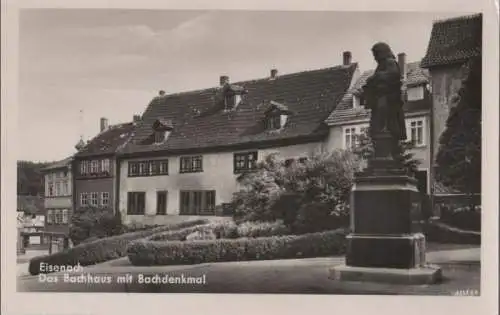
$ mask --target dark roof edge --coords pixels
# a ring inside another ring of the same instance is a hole
[[[471,14],[454,17],[442,19],[438,19],[433,22],[433,24],[438,24],[450,22],[465,20],[473,19],[478,18],[483,16],[482,12],[478,13],[471,13]]]
[[[277,77],[272,80],[277,80],[306,73],[316,72],[330,70],[340,70],[352,67],[358,68],[358,62],[354,62],[348,65],[338,65],[334,66],[315,69],[304,70],[285,74],[281,74]],[[187,94],[198,93],[204,92],[212,90],[219,88],[219,86],[214,86],[212,87],[202,88],[191,90],[184,91],[168,94],[161,96],[155,96],[148,104],[157,99],[165,98]],[[258,81],[269,80],[269,77],[261,77],[263,78],[258,78],[233,82],[230,83],[233,85],[242,85]]]
[[[249,142],[231,145],[226,145],[212,146],[204,148],[191,148],[171,150],[168,149],[155,151],[147,151],[141,152],[141,151],[122,153],[117,154],[117,159],[121,160],[125,159],[141,157],[172,156],[184,155],[191,154],[212,153],[251,149],[262,149],[274,147],[279,147],[302,144],[324,140],[324,138],[328,136],[328,131],[323,132],[318,132],[315,134],[285,139],[280,139],[261,141]]]

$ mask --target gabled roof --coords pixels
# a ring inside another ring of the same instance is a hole
[[[132,134],[135,127],[134,123],[130,122],[131,123],[124,123],[112,125],[105,130],[101,132],[92,139],[86,144],[84,148],[74,155],[75,158],[81,158],[85,157],[112,154],[116,153],[130,138]]]
[[[41,171],[45,172],[48,171],[67,168],[69,167],[73,158],[73,156],[71,156],[59,161],[57,161],[41,169]]]
[[[353,108],[353,97],[356,95],[360,95],[368,77],[372,76],[375,70],[369,70],[362,73],[361,75],[349,91],[345,95],[339,104],[327,119],[326,122],[328,125],[332,125],[350,122],[350,121],[365,120],[369,118],[370,110],[368,110],[363,107]],[[403,89],[420,85],[426,85],[429,81],[429,74],[427,70],[420,67],[419,62],[412,62],[407,64],[407,75],[405,80],[403,80]],[[407,102],[403,105],[404,112],[412,112],[430,109],[430,102],[424,98],[423,100]]]
[[[422,61],[422,67],[428,68],[436,66],[456,64],[465,62],[469,58],[481,56],[482,48],[482,14],[475,14],[477,15],[463,16],[434,22],[426,54]]]
[[[141,121],[136,128],[135,134],[123,150],[123,154],[158,151],[174,153],[195,150],[213,150],[223,147],[230,147],[244,145],[261,145],[272,142],[289,141],[297,142],[315,137],[324,137],[329,132],[323,122],[342,98],[349,87],[354,73],[357,68],[357,64],[346,65],[279,76],[272,80],[268,78],[234,83],[249,92],[243,95],[239,104],[234,110],[224,111],[219,103],[221,88],[211,88],[202,90],[180,93],[154,98],[144,113]],[[278,133],[265,130],[265,111],[270,101],[275,101],[286,105],[295,114],[290,117],[286,127]],[[153,131],[151,125],[159,118],[171,120],[174,128],[166,142],[160,145],[150,145],[144,144]]]
[[[43,197],[39,196],[19,195],[17,197],[17,211],[26,213],[27,214],[44,214],[44,201]]]

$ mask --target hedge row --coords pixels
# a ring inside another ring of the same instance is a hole
[[[462,210],[458,209],[453,210],[443,209],[441,213],[440,221],[446,224],[456,227],[460,229],[471,231],[481,231],[481,211],[471,211],[466,209]]]
[[[182,241],[155,241],[143,239],[130,243],[127,250],[127,254],[131,263],[138,266],[195,264],[209,262],[260,260],[283,259],[327,256],[338,255],[345,253],[345,229],[299,235],[292,235],[256,238],[221,239],[186,242]]]
[[[83,266],[90,265],[126,256],[126,249],[128,244],[133,241],[151,236],[157,233],[172,230],[176,230],[209,222],[207,219],[198,219],[190,221],[180,222],[163,226],[149,230],[134,232],[101,239],[81,244],[63,251],[48,255],[36,257],[31,260],[29,266],[29,271],[31,275],[36,275],[40,273],[40,265],[42,262],[51,265],[74,265],[79,264]]]
[[[439,222],[431,221],[424,225],[424,232],[426,236],[427,241],[432,242],[444,243],[459,244],[481,244],[481,232],[462,230]]]

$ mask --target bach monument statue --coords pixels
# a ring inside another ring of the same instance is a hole
[[[363,93],[370,115],[369,133],[373,146],[374,152],[368,160],[367,166],[362,172],[356,173],[351,193],[351,233],[347,237],[347,247],[346,264],[330,268],[330,278],[342,281],[369,281],[408,284],[427,284],[436,282],[442,277],[439,267],[426,264],[425,255],[425,237],[421,232],[420,222],[421,218],[420,198],[417,187],[417,180],[408,171],[400,158],[400,142],[406,139],[406,134],[401,87],[402,79],[400,68],[389,46],[384,43],[376,43],[371,50],[377,63],[376,70],[363,87]]]

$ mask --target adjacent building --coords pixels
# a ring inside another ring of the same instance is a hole
[[[342,100],[359,75],[358,65],[351,62],[351,52],[344,52],[342,65],[327,68],[283,75],[279,75],[277,69],[272,69],[267,77],[260,79],[231,83],[228,76],[221,76],[217,87],[201,90],[167,95],[163,92],[151,101],[136,128],[135,133],[119,153],[120,183],[119,208],[125,223],[139,222],[150,224],[160,224],[167,220],[167,215],[214,215],[219,206],[231,201],[232,195],[238,190],[237,175],[254,168],[256,162],[271,153],[278,153],[282,159],[294,159],[307,158],[310,154],[332,149],[325,145],[330,132],[325,120]]]
[[[17,246],[17,252],[20,253],[24,251],[27,246],[34,245],[44,245],[43,230],[44,232],[45,221],[44,200],[42,196],[17,195],[17,229],[18,233]]]
[[[434,167],[434,161],[439,148],[439,141],[440,135],[444,131],[451,107],[455,105],[455,99],[463,81],[468,72],[469,61],[482,57],[482,14],[466,16],[436,21],[433,26],[426,54],[421,63],[422,67],[428,69],[431,78],[432,100],[430,128],[431,138],[430,146],[431,162],[431,171]],[[457,193],[432,180],[435,171],[431,172],[432,190],[432,195],[453,195]]]
[[[419,182],[419,189],[424,193],[430,193],[429,184],[430,152],[431,135],[429,129],[431,117],[430,113],[432,101],[432,96],[430,89],[428,71],[420,67],[420,62],[406,62],[406,53],[399,53],[398,58],[403,85],[402,90],[402,95],[404,99],[403,109],[405,114],[407,133],[407,140],[413,142],[414,146],[413,150],[414,158],[420,161],[419,169],[416,175]],[[362,74],[328,118],[326,122],[330,129],[330,133],[327,142],[327,146],[333,148],[342,148],[348,150],[352,149],[358,145],[360,135],[364,133],[369,125],[370,109],[365,109],[362,94],[362,88],[367,78],[374,74],[374,70],[370,70],[362,73]]]
[[[72,156],[54,163],[42,169],[44,177],[45,197],[44,202],[45,214],[46,216],[44,233],[46,241],[50,244],[50,250],[57,249],[61,249],[69,246],[69,228],[72,212],[72,167],[71,169]]]
[[[74,156],[72,164],[73,170],[73,195],[72,202],[74,209],[89,207],[100,207],[114,210],[118,186],[118,175],[116,163],[116,153],[130,138],[134,129],[134,122],[109,125],[107,118],[100,118],[100,132],[93,138],[86,143],[81,141],[75,146],[78,151]],[[133,116],[135,121],[141,119],[137,116]]]

